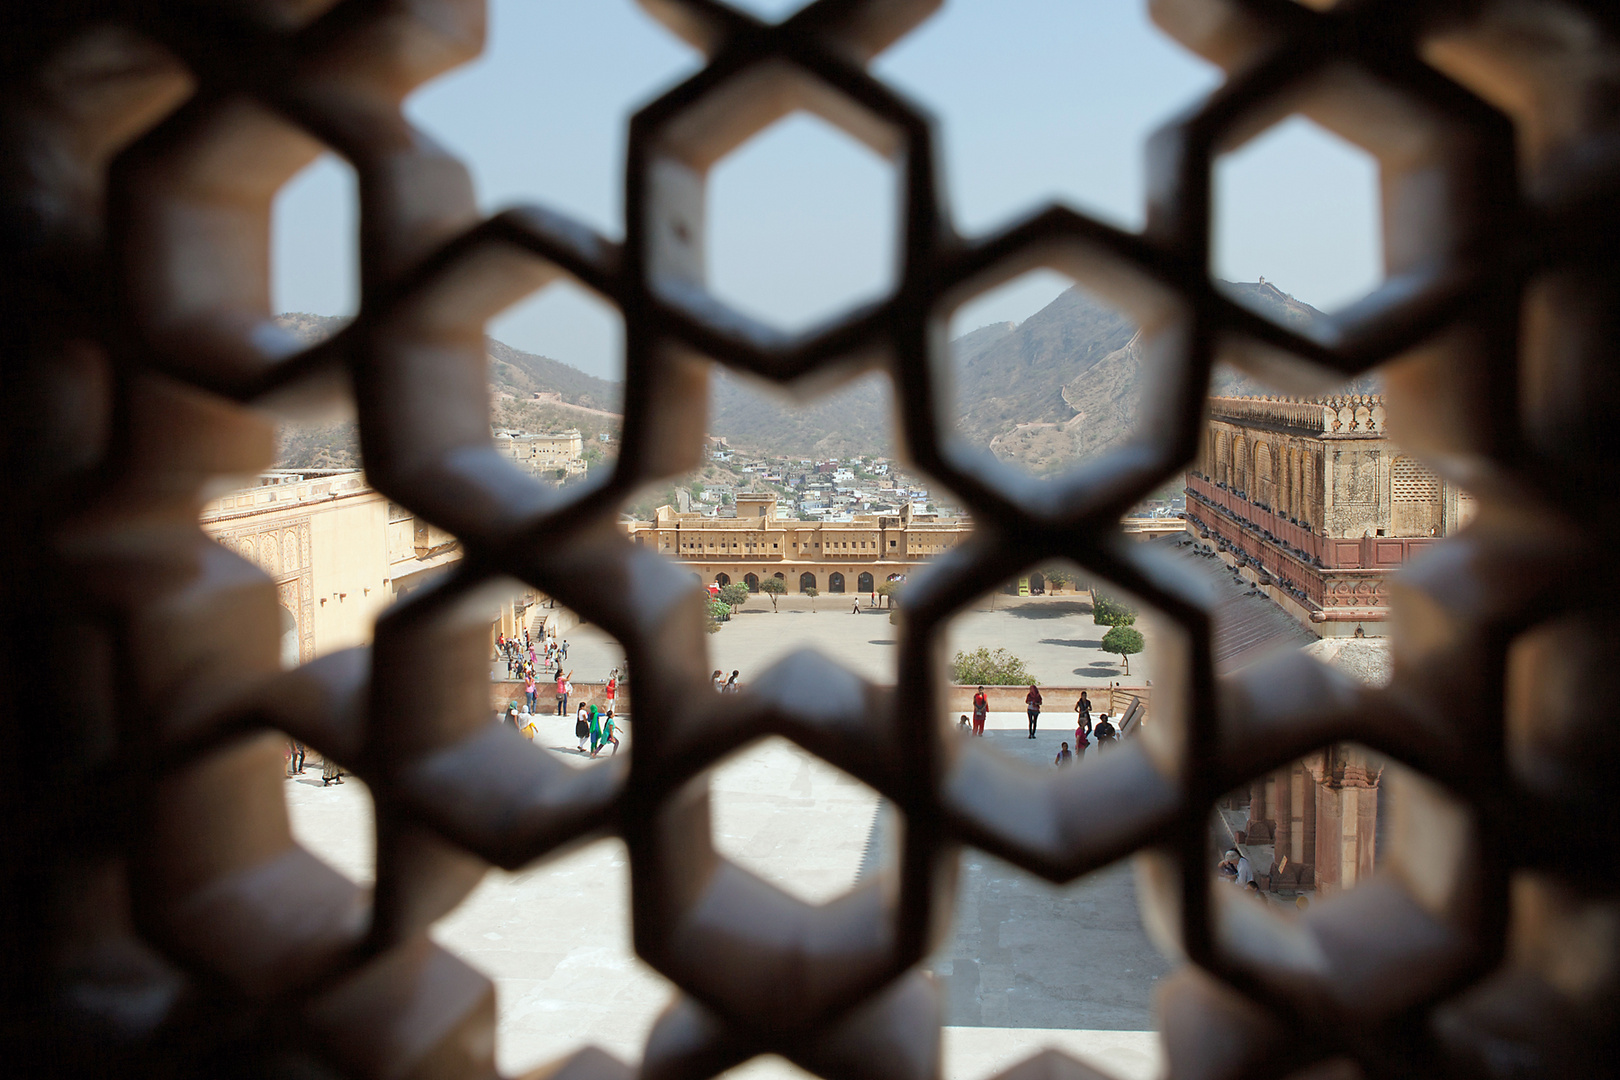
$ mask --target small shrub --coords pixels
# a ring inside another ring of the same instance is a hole
[[[1029,674],[1023,661],[1003,648],[992,649],[982,646],[971,652],[958,652],[952,660],[951,667],[953,682],[964,685],[1030,685],[1036,682]]]

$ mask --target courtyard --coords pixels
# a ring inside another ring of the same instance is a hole
[[[1118,656],[1102,652],[1100,644],[1107,627],[1094,624],[1085,595],[1061,594],[1041,597],[997,596],[976,601],[951,620],[945,635],[945,657],[984,646],[1005,649],[1023,660],[1034,679],[1046,686],[1101,686],[1113,681],[1138,686],[1153,678],[1156,633],[1150,619],[1137,620],[1147,640],[1147,649],[1130,657],[1128,676]],[[862,596],[860,614],[853,614],[854,593],[813,598],[793,594],[780,599],[776,613],[765,596],[755,595],[707,641],[712,668],[740,672],[742,683],[797,649],[813,648],[865,678],[878,683],[893,683],[900,628],[890,622],[887,609],[870,609]],[[583,624],[563,632],[571,648],[566,666],[581,680],[598,680],[623,663],[624,652],[612,638],[595,626]]]
[[[1138,917],[1133,873],[1127,864],[1111,867],[1059,888],[976,850],[963,851],[953,926],[926,966],[943,986],[945,1080],[982,1080],[1046,1047],[1058,1048],[1126,1080],[1147,1080],[1163,1071],[1151,1010],[1154,988],[1171,967],[1148,941]],[[495,981],[499,1015],[499,1066],[510,1076],[592,1043],[632,1063],[675,989],[635,955],[630,942],[628,868],[622,842],[605,838],[512,873],[491,870],[477,889],[432,931],[436,940]],[[732,756],[711,772],[715,844],[734,862],[813,903],[837,895],[896,855],[904,824],[872,790],[783,740],[770,738]],[[285,781],[294,835],[319,856],[360,882],[374,878],[371,804],[364,786],[352,777],[342,786],[323,787],[315,772]],[[1065,731],[1053,730],[1029,741],[1021,713],[993,713],[986,738],[997,750],[1046,770]],[[582,768],[589,763],[576,752],[571,719],[540,717],[537,745]],[[781,1059],[760,1058],[729,1075],[754,1079],[802,1074]],[[625,735],[625,751],[633,747],[634,721]],[[815,617],[837,622],[833,611]]]

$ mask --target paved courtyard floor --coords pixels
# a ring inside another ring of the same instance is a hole
[[[1047,1046],[1062,1049],[1126,1080],[1148,1080],[1162,1072],[1162,1059],[1152,1027],[1151,994],[1169,968],[1141,930],[1130,867],[1115,866],[1059,889],[978,851],[963,852],[955,926],[928,966],[943,983],[947,1026],[943,1043],[945,1080],[982,1080]],[[499,1012],[499,1066],[510,1075],[593,1043],[633,1063],[674,988],[635,956],[630,944],[627,858],[620,840],[598,841],[514,873],[492,871],[464,903],[434,927],[434,938],[495,980]],[[724,762],[711,775],[716,843],[730,858],[790,891],[819,902],[848,888],[877,860],[893,857],[898,829],[876,793],[783,740],[767,740]],[[294,835],[332,865],[360,881],[373,879],[372,811],[368,793],[358,780],[324,789],[316,773],[286,781]],[[1028,741],[1022,714],[992,714],[987,741],[1004,753],[1046,770],[1065,731],[1049,730]],[[573,743],[571,721],[542,717],[538,745],[586,768]],[[732,1071],[736,1080],[790,1076],[798,1071],[779,1059],[763,1058]]]
[[[1032,675],[1043,685],[1105,685],[1112,680],[1137,685],[1153,677],[1156,643],[1153,628],[1145,619],[1138,622],[1148,640],[1147,650],[1130,658],[1128,675],[1118,656],[1101,652],[1101,638],[1108,628],[1093,624],[1088,601],[1071,594],[1028,598],[997,596],[993,607],[983,599],[953,618],[946,635],[946,657],[983,646],[1004,648],[1024,660]],[[754,597],[708,641],[711,669],[739,670],[744,682],[798,648],[814,648],[866,678],[885,684],[894,682],[899,628],[889,622],[889,611],[863,607],[859,615],[852,614],[853,596],[818,596],[812,609],[809,597],[785,596],[774,613],[765,597]],[[599,680],[624,661],[623,651],[613,639],[594,625],[579,625],[563,634],[571,646],[566,666],[581,680]],[[504,678],[505,664],[497,665]]]

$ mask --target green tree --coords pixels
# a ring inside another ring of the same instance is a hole
[[[1044,574],[1047,584],[1053,591],[1057,591],[1074,581],[1073,575],[1067,570],[1061,567],[1055,567],[1044,570]]]
[[[1130,675],[1128,660],[1129,655],[1140,653],[1145,645],[1144,637],[1140,631],[1129,625],[1113,625],[1104,636],[1101,643],[1102,650],[1107,653],[1121,655],[1126,675]]]
[[[783,579],[772,576],[762,579],[759,587],[761,592],[768,596],[773,606],[773,613],[777,613],[778,598],[786,593],[786,587]]]
[[[1134,607],[1100,593],[1093,593],[1093,610],[1094,624],[1116,627],[1133,625],[1138,613]]]
[[[722,505],[731,505],[733,500],[731,495],[728,493],[722,493],[720,497],[720,501]]]
[[[890,608],[897,607],[904,583],[900,581],[884,581],[876,586],[876,593],[885,598],[886,606]]]
[[[1036,682],[1029,674],[1023,661],[1003,648],[992,649],[982,646],[971,652],[958,652],[952,659],[951,667],[953,682],[963,685],[1030,685]]]
[[[694,480],[689,484],[689,488],[692,499],[696,501],[701,499],[706,489],[702,482]]]
[[[733,582],[722,586],[719,591],[719,600],[727,605],[731,610],[743,605],[748,599],[749,591],[745,585]]]
[[[814,599],[819,594],[819,590],[814,586],[803,588],[802,593],[810,597],[811,601],[811,612],[815,613]]]
[[[731,616],[731,607],[722,600],[710,598],[705,607],[706,629],[709,633],[717,632],[720,628],[720,623],[729,620]]]

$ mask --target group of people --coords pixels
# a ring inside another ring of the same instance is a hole
[[[505,659],[509,680],[533,681],[542,670],[555,675],[561,675],[563,661],[568,659],[569,645],[567,639],[559,639],[554,633],[544,632],[538,651],[526,627],[520,640],[516,637],[508,638],[500,631],[496,638],[497,659]]]
[[[604,705],[599,706],[581,701],[577,706],[574,731],[580,752],[594,758],[611,743],[615,755],[620,746],[616,708],[621,679],[620,669],[614,668],[604,685]],[[538,735],[535,681],[531,673],[525,683],[527,706],[521,713],[516,702],[509,703],[503,719],[531,741]],[[571,674],[559,671],[557,681],[557,717],[566,715],[568,696],[572,693]]]
[[[284,754],[287,776],[306,774],[305,766],[308,750],[300,740],[288,740]],[[329,786],[333,783],[342,784],[344,774],[341,768],[329,755],[322,754],[322,787]]]
[[[1092,704],[1086,691],[1082,690],[1074,708],[1077,718],[1074,749],[1064,740],[1055,760],[1055,765],[1062,766],[1068,764],[1076,757],[1083,758],[1087,749],[1095,742],[1099,750],[1112,745],[1121,735],[1106,713],[1100,713],[1094,723],[1092,717]],[[958,728],[964,735],[983,737],[989,709],[988,699],[984,686],[979,686],[972,700],[972,725],[966,715],[960,717]],[[1028,723],[1028,739],[1035,739],[1038,722],[1044,700],[1037,686],[1031,683],[1025,698]]]
[[[728,678],[721,669],[715,669],[711,675],[711,683],[716,692],[726,694],[734,694],[740,691],[739,681],[740,672],[734,669]]]

